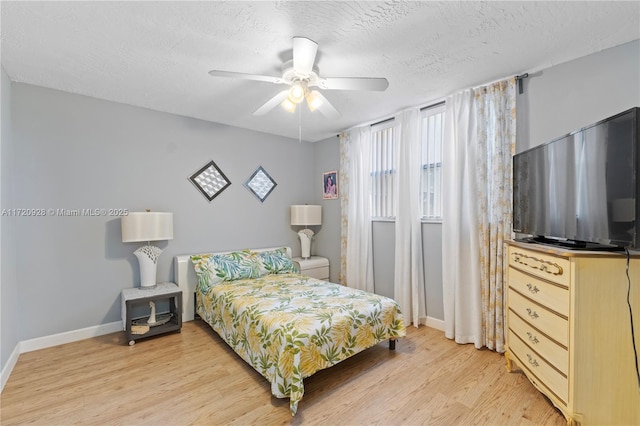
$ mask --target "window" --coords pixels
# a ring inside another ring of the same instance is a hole
[[[444,116],[445,107],[443,103],[436,106],[428,108],[422,110],[422,205],[422,209],[423,219],[428,220],[438,221],[442,220],[442,147]]]
[[[371,131],[372,145],[371,162],[371,215],[372,219],[394,220],[396,215],[396,200],[395,187],[397,180],[395,141],[396,133],[394,119],[389,120],[372,126]],[[443,103],[421,110],[422,166],[422,194],[417,196],[421,196],[423,221],[442,221],[442,147],[444,116],[445,108]]]
[[[392,119],[371,127],[371,133],[372,137],[371,190],[371,214],[372,218],[381,219],[395,219],[395,200],[394,187],[396,179],[395,161],[394,130],[394,121]]]

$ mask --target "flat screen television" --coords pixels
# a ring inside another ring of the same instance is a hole
[[[639,225],[637,215],[640,210],[640,138],[639,108],[636,107],[539,146],[517,154],[513,158],[513,230],[523,240],[560,245],[578,249],[640,249]]]

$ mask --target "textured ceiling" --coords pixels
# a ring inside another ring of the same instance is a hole
[[[547,67],[640,38],[640,2],[587,1],[553,2],[302,2],[280,1],[246,2],[54,2],[1,2],[1,63],[11,80],[298,139],[300,118],[303,139],[316,142],[347,128],[379,119],[411,106],[421,106],[461,89],[513,75]],[[300,117],[277,108],[261,118],[251,113],[283,88],[272,83],[214,78],[206,73],[212,69],[279,76],[282,62],[291,58],[292,36],[305,36],[319,43],[317,62],[322,77],[386,77],[390,84],[386,92],[326,91],[322,92],[343,115],[334,121],[303,108]]]

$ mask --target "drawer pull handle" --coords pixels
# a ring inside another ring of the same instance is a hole
[[[533,344],[537,344],[539,343],[539,339],[538,341],[537,336],[534,336],[531,332],[527,332],[528,337],[530,342],[532,342]]]
[[[528,267],[557,276],[563,274],[563,268],[556,263],[520,253],[514,251],[512,254],[513,261]]]
[[[532,310],[531,308],[527,308],[526,310],[529,317],[535,320],[535,319],[539,318],[539,316],[536,311]]]
[[[535,285],[530,284],[532,283],[528,283],[527,286],[528,290],[533,294],[535,294],[539,292],[540,291],[538,287]]]
[[[539,364],[536,359],[531,356],[530,354],[527,354],[527,356],[529,364],[533,366],[534,367],[538,367],[539,365]]]

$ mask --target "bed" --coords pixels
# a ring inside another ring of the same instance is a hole
[[[395,339],[405,336],[405,326],[398,304],[389,298],[300,275],[288,247],[269,248],[178,256],[174,260],[176,282],[184,292],[183,321],[193,320],[196,314],[209,324],[234,351],[270,382],[272,395],[279,398],[289,398],[291,414],[296,415],[298,404],[304,393],[303,380],[318,371],[327,368],[380,342],[389,339],[391,349],[395,349]]]

